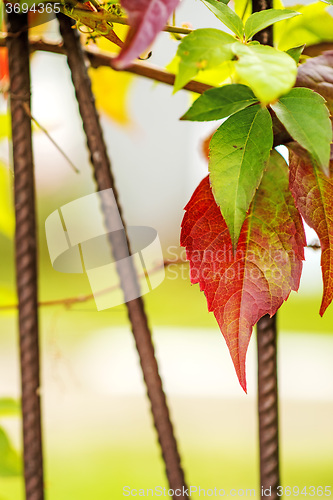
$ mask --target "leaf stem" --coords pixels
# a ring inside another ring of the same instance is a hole
[[[76,8],[72,8],[72,13],[70,13],[70,10],[62,8],[64,14],[75,19],[81,19],[79,18],[89,19],[96,24],[106,22],[112,24],[119,24],[128,26],[130,21],[125,17],[120,17],[114,14],[110,13],[105,10],[100,10],[97,12],[90,11],[85,9]],[[173,25],[173,26],[166,25],[162,31],[181,34],[190,34],[193,30],[189,28],[178,27]]]
[[[104,290],[94,294],[91,293],[83,295],[73,297],[69,297],[62,299],[58,299],[42,301],[38,301],[38,307],[46,307],[63,306],[68,308],[73,306],[73,305],[85,303],[93,300],[97,294],[98,296],[110,293],[119,289],[119,285],[113,285]],[[181,259],[176,260],[164,261],[163,266],[166,267],[173,265],[179,265],[188,264],[188,262]],[[17,303],[13,304],[8,304],[0,305],[0,311],[7,311],[14,310],[18,309],[18,304]],[[149,274],[155,273],[161,270],[161,266],[157,266],[151,270],[150,270]],[[137,275],[139,279],[144,278],[146,274],[141,274]]]
[[[50,135],[46,129],[33,117],[27,104],[23,102],[23,106],[26,113],[29,117],[40,129],[43,132],[56,148],[65,159],[73,170],[77,173],[80,173],[80,171],[74,164],[67,155],[56,142]]]

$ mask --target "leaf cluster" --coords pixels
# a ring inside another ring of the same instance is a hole
[[[178,49],[179,66],[175,84],[176,91],[200,71],[232,61],[234,82],[208,90],[197,99],[181,119],[193,121],[223,120],[209,142],[209,175],[198,187],[187,206],[182,226],[181,243],[186,249],[191,268],[191,282],[199,283],[206,296],[209,310],[213,311],[228,345],[240,383],[246,391],[245,363],[246,353],[253,326],[264,314],[273,315],[293,290],[298,291],[306,242],[302,218],[317,232],[322,248],[322,269],[324,289],[320,314],[322,315],[333,299],[333,186],[332,123],[330,114],[333,98],[332,51],[298,65],[304,44],[284,52],[275,48],[261,45],[251,39],[258,31],[275,22],[295,17],[297,13],[274,9],[250,15],[244,23],[226,4],[213,0],[202,0],[208,7],[235,35],[212,29],[196,30],[182,41]],[[289,168],[283,157],[274,150],[282,136],[290,151]]]

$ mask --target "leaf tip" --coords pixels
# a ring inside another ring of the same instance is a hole
[[[247,393],[247,386],[246,377],[244,373],[244,376],[238,377],[239,379],[240,384],[246,395]]]
[[[324,294],[324,297],[323,297],[319,313],[322,318],[326,310],[330,304],[332,300],[333,299],[329,300]]]

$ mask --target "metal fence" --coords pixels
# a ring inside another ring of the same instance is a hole
[[[37,252],[36,223],[30,103],[30,73],[29,58],[32,48],[29,44],[27,14],[11,14],[7,16],[8,37],[7,42],[9,60],[14,180],[16,226],[15,240],[20,342],[23,426],[24,470],[26,500],[44,500],[42,439],[41,426],[39,358]],[[279,483],[278,426],[278,407],[276,361],[276,317],[265,316],[257,324],[258,363],[258,409],[260,452],[260,484],[265,489],[272,487],[272,494],[268,498],[277,498],[276,487]],[[186,486],[185,479],[166,399],[155,356],[151,333],[141,297],[126,302],[128,315],[140,360],[143,375],[170,488],[176,490]],[[87,70],[86,58],[76,31],[72,29],[72,22],[65,16],[59,13],[58,18],[63,44],[59,51],[66,54],[78,105],[91,158],[91,163],[97,191],[113,188],[119,213],[121,212],[111,165],[106,149]],[[130,263],[126,269],[119,268],[120,279],[125,296],[128,288],[138,286],[136,273]],[[109,239],[115,261],[121,259],[128,246],[128,239],[114,236],[111,231]],[[261,43],[270,43],[272,36],[271,28],[267,29],[258,35]],[[272,7],[264,0],[253,0],[253,11]],[[156,73],[156,78],[170,84],[174,83],[169,76]],[[110,214],[110,206],[101,204],[106,223]],[[41,43],[38,48],[47,49],[47,44]],[[199,90],[203,92],[206,88],[203,84]],[[89,62],[97,64],[92,56]],[[174,496],[174,498],[189,498],[186,496]],[[126,224],[122,217],[122,222],[126,232]]]

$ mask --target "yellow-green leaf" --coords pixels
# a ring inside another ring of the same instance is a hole
[[[97,108],[117,123],[123,125],[130,123],[130,118],[128,110],[128,96],[134,76],[126,72],[118,72],[106,67],[101,67],[96,69],[90,68],[89,72],[92,82],[92,87],[96,102]]]
[[[303,14],[294,18],[285,20],[274,26],[274,41],[278,48],[285,51],[293,47],[304,44],[311,45],[326,41],[333,41],[333,18],[327,11],[328,5],[322,2],[316,2],[308,5],[301,5],[297,4],[291,8]]]
[[[14,211],[10,185],[10,172],[8,168],[0,162],[0,232],[9,238],[12,238],[14,233],[15,223]]]
[[[194,31],[183,39],[178,48],[177,55],[179,58],[179,66],[175,81],[174,90],[175,92],[179,90],[202,70],[214,68],[224,62],[233,59],[234,55],[231,47],[236,42],[234,37],[220,30],[208,28],[209,29],[199,29]]]
[[[243,23],[240,17],[229,7],[225,3],[215,0],[202,0],[205,5],[210,9],[218,19],[234,33],[240,38],[242,39],[243,35]]]
[[[20,415],[21,407],[19,403],[19,402],[12,398],[7,397],[5,398],[0,398],[0,417],[16,416]]]
[[[257,33],[263,29],[271,25],[280,21],[294,17],[299,15],[300,13],[292,10],[282,9],[269,9],[262,11],[253,13],[246,21],[244,30],[246,40],[250,39]]]
[[[4,429],[0,427],[0,476],[7,477],[17,476],[21,474],[21,462],[20,458],[18,454],[12,445]]]
[[[235,68],[239,78],[239,82],[248,85],[261,102],[265,104],[276,101],[280,96],[286,94],[295,84],[297,72],[297,66],[295,61],[287,54],[269,46],[260,45],[256,44],[252,45],[247,45],[236,43],[233,46],[234,52],[238,58]]]
[[[11,137],[10,136],[10,118],[9,114],[5,113],[7,114],[0,114],[0,140]]]

